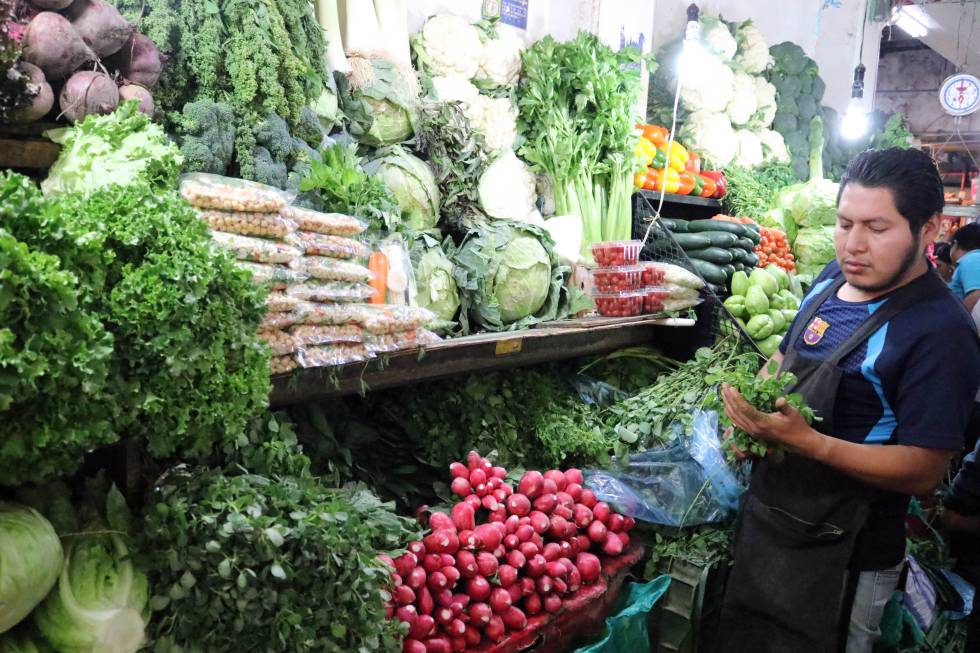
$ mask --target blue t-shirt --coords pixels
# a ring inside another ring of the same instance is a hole
[[[894,316],[840,362],[842,373],[833,415],[834,437],[854,442],[881,445],[899,444],[959,452],[980,378],[980,345],[972,321],[951,293],[943,292],[927,299]],[[833,295],[824,302],[793,345],[798,355],[815,359],[826,359],[875,311],[887,302],[887,296],[867,302],[846,302]],[[907,496],[885,492],[875,503],[864,532],[859,536],[853,564],[862,569],[878,569],[897,564],[904,553],[904,517],[908,502]],[[834,261],[818,276],[799,313],[842,273]],[[786,338],[779,349],[785,354],[790,344]]]
[[[980,250],[973,250],[964,255],[958,262],[951,281],[950,287],[954,295],[962,302],[971,291],[980,290]]]

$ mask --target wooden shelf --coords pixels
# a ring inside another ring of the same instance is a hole
[[[25,125],[0,125],[0,168],[9,168],[43,170],[48,168],[57,160],[61,146],[42,136],[46,129],[68,126],[51,123],[33,123]]]
[[[274,377],[270,403],[274,408],[326,398],[406,385],[469,373],[532,365],[553,361],[606,353],[625,347],[657,343],[679,327],[694,327],[696,322],[692,319],[645,316],[637,318],[589,318],[544,324],[534,329],[512,332],[473,335],[444,341],[428,347],[423,351],[418,349],[399,352],[367,362],[335,367],[303,369]]]

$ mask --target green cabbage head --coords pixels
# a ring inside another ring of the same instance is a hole
[[[349,120],[350,133],[359,143],[375,147],[403,142],[413,137],[418,118],[420,89],[414,71],[382,58],[357,55],[348,58],[352,70],[350,75],[335,72],[340,108]]]
[[[802,227],[832,226],[836,224],[837,212],[837,196],[839,187],[837,183],[824,179],[813,179],[802,185],[796,192],[790,209],[795,222]]]
[[[439,218],[440,194],[432,171],[426,163],[399,146],[393,146],[379,152],[380,157],[365,167],[368,172],[380,178],[392,193],[400,207],[404,226],[414,231],[423,231],[435,228]]]
[[[416,281],[418,305],[431,311],[441,320],[448,322],[454,320],[460,305],[459,293],[454,274],[454,265],[436,239],[429,236],[420,236],[414,241],[411,252]]]
[[[805,227],[799,231],[794,244],[794,251],[798,263],[810,269],[817,267],[821,268],[835,258],[834,235],[834,227]]]
[[[494,293],[500,307],[501,317],[504,323],[510,323],[534,314],[543,306],[550,290],[551,263],[547,252],[538,239],[528,236],[521,236],[513,240],[503,248],[494,279]]]
[[[52,649],[47,644],[40,635],[36,634],[33,629],[21,626],[5,633],[0,636],[0,653],[52,653]]]
[[[55,584],[62,569],[64,557],[60,540],[52,524],[35,509],[16,503],[0,502],[0,634],[8,631],[27,616],[44,598]]]

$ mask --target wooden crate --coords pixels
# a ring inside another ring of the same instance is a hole
[[[53,123],[42,123],[38,122],[25,125],[6,125],[0,124],[0,168],[12,168],[26,170],[44,170],[51,167],[58,157],[60,152],[60,146],[42,135],[48,129],[67,126]]]

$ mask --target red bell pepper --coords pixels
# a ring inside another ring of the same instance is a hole
[[[702,171],[702,175],[711,179],[715,182],[716,188],[714,195],[712,197],[715,199],[722,199],[727,193],[727,180],[722,171]]]
[[[685,166],[685,170],[694,174],[697,175],[701,173],[702,162],[700,156],[694,152],[689,150],[688,153],[688,160]]]

